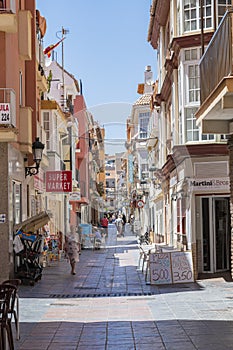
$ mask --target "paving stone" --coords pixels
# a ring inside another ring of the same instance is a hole
[[[82,251],[75,276],[70,275],[70,267],[66,261],[54,262],[44,269],[42,279],[33,286],[21,286],[19,291],[20,299],[20,325],[21,339],[15,342],[15,350],[146,350],[218,350],[233,349],[233,301],[232,297],[233,283],[220,278],[208,280],[203,280],[188,284],[159,286],[146,284],[144,275],[138,268],[138,250],[136,237],[126,230],[125,239],[116,239],[115,227],[109,229],[109,237],[106,243],[106,249],[95,251],[86,249]],[[13,325],[14,338],[16,332]]]

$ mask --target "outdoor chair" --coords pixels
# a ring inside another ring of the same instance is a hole
[[[2,283],[3,285],[8,284],[12,285],[16,287],[15,300],[12,297],[11,302],[9,313],[10,313],[13,315],[15,324],[16,332],[16,339],[18,340],[20,339],[19,324],[19,303],[18,288],[21,283],[21,280],[19,279],[9,279],[11,280],[6,280],[3,282]]]
[[[17,289],[18,288],[14,286],[9,284],[0,284],[0,330],[1,328],[0,337],[0,350],[4,350],[8,349],[10,350],[14,350],[14,343],[13,339],[11,323],[12,317],[12,313],[10,312],[12,303],[14,304]]]

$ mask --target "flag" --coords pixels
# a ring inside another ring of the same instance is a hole
[[[51,56],[51,52],[65,39],[65,37],[63,38],[55,44],[53,44],[44,49],[44,51],[43,51],[46,56],[46,53],[49,58]]]

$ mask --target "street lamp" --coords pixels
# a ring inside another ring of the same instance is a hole
[[[39,169],[40,163],[42,159],[42,155],[44,147],[44,144],[40,142],[38,136],[34,142],[33,141],[32,147],[33,159],[36,164],[36,166],[25,167],[25,177],[29,176],[27,175],[33,176],[31,175],[36,175],[39,171]]]

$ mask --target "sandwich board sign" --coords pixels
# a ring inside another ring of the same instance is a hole
[[[151,284],[170,284],[194,282],[193,266],[192,257],[192,251],[172,251],[174,252],[157,253],[153,253],[149,255],[149,259],[150,279]]]
[[[171,264],[170,253],[157,253],[153,254],[150,254],[149,258],[150,270],[150,274],[151,284],[171,284],[172,282]]]
[[[173,283],[181,283],[194,282],[193,270],[192,255],[190,251],[185,251],[187,252],[178,251],[180,252],[172,252],[171,255],[172,269],[172,273]]]

